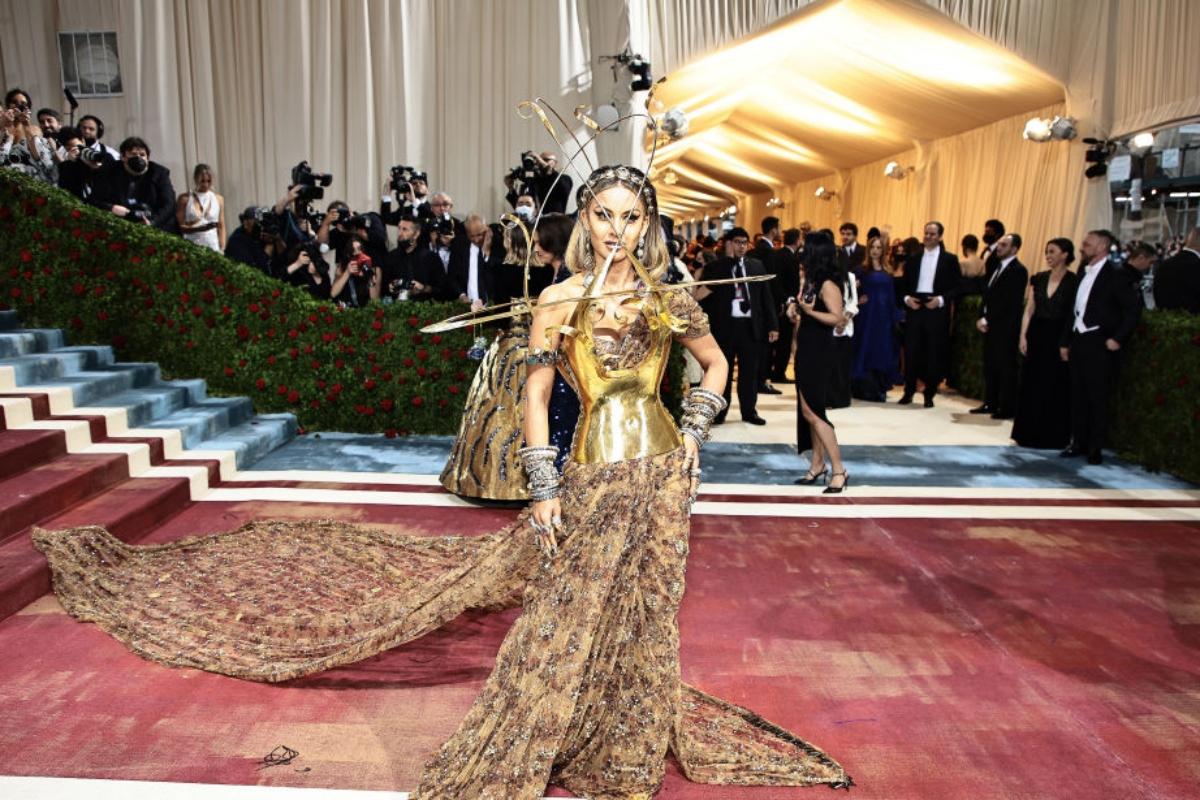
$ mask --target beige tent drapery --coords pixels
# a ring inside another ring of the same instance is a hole
[[[451,190],[461,212],[474,207],[492,215],[503,208],[499,178],[524,148],[549,146],[539,126],[516,117],[516,102],[540,94],[563,110],[610,101],[614,94],[611,72],[596,57],[620,51],[627,41],[651,58],[657,76],[808,4],[802,0],[444,0],[0,0],[0,83],[29,89],[38,105],[61,105],[55,33],[61,30],[117,30],[126,89],[121,98],[85,101],[83,108],[106,119],[112,139],[139,132],[153,144],[155,159],[168,165],[180,190],[198,160],[212,163],[230,206],[271,202],[282,192],[289,168],[303,157],[338,176],[331,192],[360,207],[374,207],[386,167],[401,160],[430,169],[435,185]],[[1066,85],[1070,112],[1117,135],[1200,113],[1193,77],[1200,72],[1200,17],[1189,0],[927,0],[928,4],[1022,57]],[[634,140],[628,132],[602,140],[599,150],[605,162],[629,156]]]

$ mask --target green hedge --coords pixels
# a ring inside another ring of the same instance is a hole
[[[414,302],[346,309],[312,300],[306,293],[174,235],[130,223],[79,202],[67,193],[8,170],[0,170],[0,308],[17,309],[24,325],[67,329],[73,343],[110,344],[122,360],[156,361],[168,377],[205,378],[213,395],[250,395],[258,412],[291,411],[304,429],[389,434],[452,434],[457,431],[464,399],[478,363],[465,356],[474,334],[468,329],[433,335],[419,333],[420,326],[463,311],[461,304]],[[678,411],[682,363],[675,357],[662,390],[669,407]]]
[[[968,398],[982,398],[984,394],[983,363],[983,336],[975,326],[980,314],[982,301],[979,295],[964,297],[955,306],[950,339],[951,350],[948,368],[947,383]]]
[[[1110,435],[1113,447],[1121,456],[1155,471],[1164,471],[1200,484],[1200,315],[1156,310],[1143,312],[1141,322],[1125,350],[1110,417]],[[980,297],[968,297],[958,304],[952,334],[949,383],[967,397],[982,398],[984,389],[982,374],[982,336],[974,326],[979,316]]]

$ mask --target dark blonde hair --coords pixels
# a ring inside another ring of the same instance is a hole
[[[576,194],[577,219],[566,250],[565,263],[572,274],[585,272],[594,266],[595,256],[588,257],[591,250],[590,235],[584,222],[597,194],[619,184],[637,195],[640,207],[646,218],[646,228],[643,235],[644,255],[641,260],[651,278],[659,282],[666,274],[671,260],[658,215],[657,197],[653,186],[641,171],[633,167],[620,165],[603,167],[594,171]]]

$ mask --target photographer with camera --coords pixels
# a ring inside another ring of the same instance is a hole
[[[83,136],[84,142],[84,147],[80,157],[81,162],[94,171],[106,165],[117,161],[121,158],[119,152],[101,142],[104,135],[105,129],[103,121],[97,117],[89,114],[80,118],[77,128]]]
[[[569,175],[560,175],[557,169],[557,155],[548,151],[538,154],[530,150],[521,154],[521,165],[510,171],[504,178],[504,183],[508,190],[505,198],[515,209],[520,195],[527,193],[545,213],[565,213],[573,184]]]
[[[392,167],[383,184],[379,215],[386,225],[397,225],[404,217],[427,218],[432,216],[433,212],[427,198],[428,192],[427,174],[409,166],[398,165]]]
[[[55,160],[56,145],[45,138],[32,115],[32,103],[28,93],[20,89],[11,89],[5,96],[4,110],[0,114],[0,166],[4,166],[34,178],[53,184],[57,183],[57,170]]]
[[[138,137],[129,137],[122,142],[120,148],[120,160],[103,167],[92,177],[90,203],[134,223],[149,225],[168,231],[174,230],[176,197],[167,168],[150,160],[151,150],[144,140]]]
[[[324,216],[313,208],[312,201],[324,198],[324,189],[332,184],[332,174],[314,172],[307,161],[302,161],[292,169],[288,191],[273,205],[272,212],[280,219],[280,235],[288,248],[313,240],[324,220]]]
[[[344,307],[360,308],[371,301],[380,299],[383,279],[383,271],[376,268],[372,258],[365,251],[362,239],[349,239],[343,250],[339,251],[338,268],[330,290],[330,298]]]
[[[386,298],[396,301],[446,299],[446,272],[438,256],[421,242],[424,237],[424,223],[417,218],[409,217],[399,220],[397,247],[388,254],[384,264],[384,284],[383,293]]]
[[[265,274],[280,278],[286,278],[287,272],[295,257],[283,263],[288,249],[282,237],[283,217],[272,209],[249,206],[239,216],[240,225],[229,236],[224,252],[227,257],[253,267]]]
[[[62,155],[58,168],[58,186],[85,201],[89,190],[88,182],[93,172],[80,159],[85,146],[82,134],[76,128],[63,128],[58,133],[57,137]]]
[[[336,200],[331,203],[321,220],[316,237],[317,242],[328,245],[328,249],[341,254],[351,241],[359,241],[367,255],[377,264],[382,264],[387,257],[387,237],[386,228],[380,216],[373,212],[355,214],[344,201]]]
[[[330,300],[331,287],[326,264],[319,246],[311,241],[291,248],[286,255],[287,264],[284,268],[282,277],[292,285],[302,288],[315,300]]]

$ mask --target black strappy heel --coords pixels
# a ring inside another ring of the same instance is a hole
[[[849,483],[849,475],[847,471],[844,470],[840,472],[835,472],[831,474],[830,478],[841,476],[845,477],[842,486],[836,487],[829,485],[824,489],[823,494],[837,494],[842,493]]]
[[[822,469],[819,473],[813,474],[810,469],[802,478],[795,479],[794,484],[799,485],[813,485],[827,475],[829,471],[827,467]],[[827,483],[828,479],[827,477],[825,481]]]

